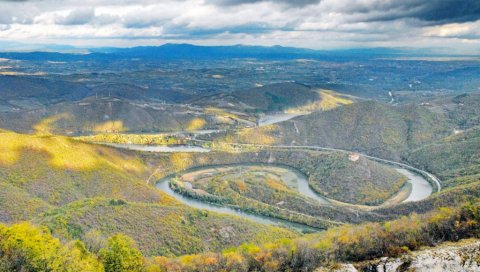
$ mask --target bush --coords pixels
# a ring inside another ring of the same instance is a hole
[[[107,246],[106,248],[100,250],[99,254],[102,261],[104,265],[106,272],[139,272],[144,271],[144,265],[143,258],[141,254],[138,250],[133,240],[129,237],[125,235],[121,234],[116,234],[108,239]]]

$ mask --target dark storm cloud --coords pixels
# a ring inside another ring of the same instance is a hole
[[[406,0],[402,1],[390,0],[378,1],[380,0],[374,0],[361,2],[351,1],[351,3],[342,7],[339,11],[348,14],[366,14],[364,21],[388,21],[409,18],[421,20],[431,24],[457,23],[480,20],[480,0]]]
[[[459,22],[474,21],[480,19],[480,0],[435,0],[431,1],[426,1],[429,7],[418,13],[418,17],[427,21],[436,21],[455,22]]]

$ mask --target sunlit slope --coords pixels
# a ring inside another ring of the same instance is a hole
[[[47,226],[59,237],[85,239],[85,234],[91,230],[99,230],[105,238],[118,232],[122,232],[132,236],[146,254],[174,254],[199,252],[205,250],[219,250],[245,242],[260,242],[279,238],[295,236],[294,232],[256,224],[234,217],[197,211],[181,204],[146,183],[149,178],[153,179],[156,165],[146,163],[134,153],[122,153],[112,148],[79,142],[62,136],[55,136],[44,133],[36,135],[27,135],[2,130],[0,138],[0,221],[10,223],[27,220]]]
[[[48,202],[40,198],[33,196],[21,188],[18,187],[2,180],[0,183],[0,222],[15,222],[30,219],[35,215],[47,210],[47,209],[53,207]]]
[[[258,139],[268,139],[267,144],[316,145],[363,152],[386,158],[399,159],[401,154],[410,148],[418,146],[453,133],[453,128],[443,115],[434,113],[424,107],[415,105],[399,106],[394,106],[372,101],[366,101],[340,107],[327,111],[318,111],[308,115],[295,118],[288,121],[265,127],[256,128],[247,134],[252,135],[261,135],[255,138],[243,137],[247,132],[241,131],[237,134],[231,134],[227,135],[226,141],[240,141],[245,142],[258,141]]]
[[[28,219],[28,216],[51,205],[62,205],[69,202],[84,198],[99,196],[127,199],[132,201],[161,202],[169,198],[147,186],[145,182],[149,172],[146,166],[139,160],[133,157],[124,155],[112,149],[78,142],[59,136],[47,136],[27,135],[10,132],[0,132],[0,185],[3,189],[1,194],[2,216],[2,221],[13,221],[17,219]]]
[[[304,85],[296,83],[286,82],[267,85],[250,89],[237,91],[230,93],[222,93],[201,97],[192,101],[196,105],[212,105],[218,107],[235,109],[241,111],[261,113],[288,111],[286,112],[309,112],[315,110],[327,110],[339,106],[353,103],[354,99],[353,97],[327,90],[320,90]]]
[[[232,246],[237,246],[243,243],[250,242],[260,243],[282,238],[295,237],[299,235],[285,229],[255,223],[236,217],[192,209],[185,206],[164,206],[156,204],[136,203],[103,199],[91,199],[72,203],[61,208],[51,210],[34,221],[47,226],[52,230],[53,234],[65,239],[79,238],[88,241],[88,237],[92,231],[98,231],[104,238],[120,232],[132,237],[137,243],[144,254],[149,256],[156,255],[172,255],[196,253],[207,251],[219,251]]]
[[[63,135],[132,132],[166,132],[192,130],[232,125],[233,121],[221,112],[208,112],[201,109],[192,109],[182,105],[166,105],[162,103],[153,101],[141,102],[115,98],[103,97],[90,97],[77,102],[65,102],[37,109],[12,112],[0,112],[0,127],[23,133],[31,133],[37,130],[35,125],[54,119],[49,125],[52,132]]]

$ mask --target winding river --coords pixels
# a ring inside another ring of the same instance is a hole
[[[433,191],[433,187],[424,177],[408,170],[400,168],[395,169],[400,173],[407,177],[409,180],[407,181],[411,184],[412,188],[412,189],[409,195],[403,202],[406,202],[419,201],[424,199],[431,195]]]
[[[158,181],[156,187],[174,198],[180,202],[191,207],[216,212],[238,216],[258,223],[282,226],[302,231],[315,231],[315,229],[302,224],[294,223],[289,221],[248,213],[228,207],[221,206],[184,196],[174,191],[169,187],[169,183],[172,178],[176,176],[194,172],[201,170],[207,170],[217,168],[221,166],[205,166],[203,167],[196,167],[186,171],[168,176]],[[326,198],[313,191],[308,182],[308,177],[302,173],[290,167],[267,164],[238,163],[240,164],[229,165],[225,167],[242,167],[256,165],[266,167],[271,167],[282,168],[288,171],[294,176],[295,184],[295,188],[302,196],[313,199],[322,205],[334,205]],[[401,202],[418,201],[430,196],[433,191],[432,185],[422,176],[405,169],[396,168],[396,170],[407,177],[412,189],[408,197]]]
[[[192,198],[184,196],[172,190],[169,185],[170,180],[178,174],[174,174],[161,179],[156,183],[156,188],[160,190],[174,198],[178,201],[188,206],[199,209],[232,215],[236,216],[253,221],[257,223],[273,225],[290,228],[296,230],[300,232],[312,232],[319,230],[302,224],[301,224],[285,220],[255,214],[247,213],[237,209],[222,206],[202,201]]]
[[[258,223],[282,226],[302,231],[315,231],[317,230],[305,225],[284,220],[265,216],[248,213],[235,209],[229,207],[225,207],[186,197],[173,191],[169,186],[169,180],[180,173],[175,174],[164,178],[158,181],[156,187],[184,204],[195,208],[242,217]],[[426,198],[432,194],[434,188],[424,177],[428,177],[436,187],[438,192],[441,188],[440,181],[436,177],[429,173],[402,163],[394,162],[362,154],[364,157],[384,163],[392,165],[400,173],[406,176],[411,186],[411,190],[408,196],[401,202],[406,202],[419,201]],[[101,143],[113,147],[141,151],[152,152],[210,152],[210,150],[197,146],[190,146],[186,145],[180,146],[155,146],[128,144],[123,144]],[[337,201],[331,201],[312,190],[308,183],[308,177],[301,173],[295,169],[288,167],[282,167],[295,174],[296,186],[297,191],[303,196],[313,199],[323,205],[335,205],[341,203]],[[344,152],[350,152],[344,150],[314,146],[277,146],[282,148],[326,150]],[[231,165],[231,167],[239,167],[253,164],[241,164]],[[219,166],[207,166],[201,168],[206,169],[218,167]],[[195,168],[184,172],[200,170],[200,168]],[[263,164],[270,167],[275,166],[279,166]],[[250,144],[238,144],[248,146]],[[261,147],[263,145],[255,145]]]

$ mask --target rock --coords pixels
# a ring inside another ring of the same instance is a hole
[[[339,264],[338,267],[333,267],[335,268],[329,267],[322,267],[315,270],[314,272],[353,272],[358,272],[358,270],[351,264]]]
[[[427,272],[439,272],[443,271],[454,272],[480,272],[480,240],[474,239],[453,243],[447,243],[436,247],[410,253],[398,258],[390,258],[384,257],[376,260],[353,264],[342,264],[334,268],[329,268],[323,267],[314,271],[318,272],[328,271],[343,272],[354,272],[358,271],[381,272],[399,272],[404,271]]]

